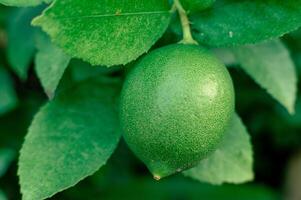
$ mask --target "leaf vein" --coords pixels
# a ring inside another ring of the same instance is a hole
[[[132,12],[126,13],[118,13],[118,12],[111,14],[113,13],[103,14],[96,14],[83,16],[79,16],[63,17],[58,17],[58,19],[79,19],[94,18],[111,17],[131,16],[148,15],[156,15],[165,14],[169,14],[172,12],[170,11],[151,11],[147,12],[136,12],[130,13]]]

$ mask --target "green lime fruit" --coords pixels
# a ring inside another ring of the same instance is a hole
[[[175,44],[158,49],[148,54],[128,73],[122,90],[120,102],[120,118],[125,140],[134,153],[143,161],[154,176],[157,179],[185,170],[194,166],[201,160],[205,158],[213,151],[214,151],[221,140],[229,124],[234,112],[234,92],[231,78],[225,66],[213,55],[207,50],[196,45]]]
[[[215,3],[215,0],[181,0],[181,3],[186,11],[193,12],[201,11],[209,8]]]

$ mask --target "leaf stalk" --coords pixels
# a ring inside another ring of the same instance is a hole
[[[183,38],[180,42],[180,43],[185,44],[191,44],[198,45],[198,43],[197,41],[193,39],[191,31],[190,22],[186,11],[183,7],[180,1],[181,0],[174,0],[174,6],[173,6],[178,12],[181,22],[183,34]]]

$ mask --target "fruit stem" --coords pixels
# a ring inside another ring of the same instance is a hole
[[[187,44],[191,44],[198,45],[198,42],[194,40],[191,33],[191,29],[189,19],[187,13],[183,7],[180,2],[180,0],[174,0],[174,6],[176,10],[177,10],[180,17],[182,28],[183,34],[183,38],[180,42],[180,43]]]

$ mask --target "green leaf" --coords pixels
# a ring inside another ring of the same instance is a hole
[[[110,67],[110,68],[103,66],[96,66],[98,67],[92,66],[88,63],[81,60],[75,59],[73,59],[70,63],[69,67],[71,74],[72,80],[77,82],[78,81],[82,81],[89,78],[99,75],[107,76],[121,69],[121,67],[120,66]]]
[[[296,99],[297,85],[297,76],[294,64],[292,60],[286,47],[278,40],[277,40],[255,45],[251,45],[235,48],[234,52],[238,61],[243,69],[262,87],[265,89],[291,113],[294,113],[294,108]]]
[[[107,0],[81,1],[83,0],[66,0],[64,1],[56,1],[39,17],[34,20],[32,24],[41,26],[51,37],[56,44],[57,44],[73,57],[77,57],[89,62],[94,65],[101,65],[110,66],[114,65],[125,64],[137,58],[142,54],[148,51],[153,44],[160,38],[165,31],[169,23],[171,14],[169,5],[167,0],[150,0],[146,1],[136,0],[121,0],[117,1]]]
[[[44,2],[47,3],[49,3],[53,0],[0,0],[0,4],[3,4],[7,6],[21,6],[19,7],[24,6],[36,6]]]
[[[7,200],[6,196],[5,195],[0,188],[0,200]]]
[[[23,196],[23,200],[38,200],[47,198],[57,193],[74,185],[86,177],[96,172],[100,167],[104,165],[113,152],[119,140],[121,133],[119,126],[117,112],[115,109],[116,98],[119,93],[119,82],[115,81],[105,85],[99,80],[95,79],[91,79],[64,91],[63,91],[41,109],[35,117],[30,127],[20,154],[18,174],[20,178],[21,190]]]
[[[4,175],[9,167],[11,163],[14,159],[16,154],[15,153],[13,150],[9,149],[0,149],[0,177]]]
[[[195,38],[200,42],[212,46],[227,46],[256,43],[271,38],[276,38],[294,30],[301,26],[301,0],[242,0],[224,0],[213,8],[191,16],[193,30]]]
[[[226,48],[217,48],[212,50],[216,57],[223,62],[226,66],[230,66],[237,65],[237,63],[234,53],[230,50],[232,49]]]
[[[3,26],[4,28],[7,20],[7,17],[10,10],[9,8],[8,10],[8,7],[0,5],[0,28],[1,26],[0,33],[0,37],[5,37],[4,36],[4,33],[5,35],[3,28]],[[1,44],[0,44],[0,45],[4,46]],[[0,39],[3,40],[2,38]]]
[[[50,99],[53,98],[57,87],[63,75],[65,70],[68,66],[69,62],[71,58],[67,55],[59,48],[52,44],[49,37],[40,31],[37,35],[36,44],[38,51],[35,58],[35,69],[38,76],[41,82],[45,92]]]
[[[32,18],[36,16],[41,12],[41,7],[35,8],[22,8],[14,10],[14,11],[9,21],[8,32],[8,44],[7,53],[8,61],[12,68],[21,79],[24,80],[27,78],[27,72],[32,60],[35,51],[34,38],[34,28],[30,25]]]
[[[8,73],[4,68],[0,67],[0,115],[4,114],[10,111],[14,108],[15,108],[18,102],[18,101],[15,90],[13,85],[13,81]]]
[[[249,135],[242,122],[237,114],[235,114],[231,123],[229,130],[228,130],[224,139],[217,150],[210,156],[206,159],[202,160],[197,166],[191,169],[182,173],[187,176],[203,182],[207,182],[212,184],[233,183],[241,183],[252,180],[254,175],[252,170],[253,160],[252,156],[253,156],[252,148]]]

